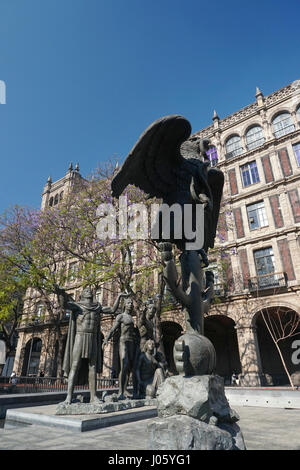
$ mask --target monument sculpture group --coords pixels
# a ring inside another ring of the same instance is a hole
[[[154,303],[148,302],[139,318],[139,342],[137,342],[132,314],[133,306],[132,299],[126,299],[123,312],[117,315],[113,326],[104,341],[105,346],[116,330],[120,331],[119,351],[121,364],[119,399],[123,400],[128,394],[127,385],[130,372],[133,377],[133,396],[157,397],[158,416],[148,428],[150,449],[244,449],[243,437],[237,424],[238,415],[230,408],[224,392],[223,379],[216,375],[216,353],[213,345],[204,334],[204,314],[208,312],[214,296],[214,275],[208,269],[208,249],[214,247],[224,181],[224,174],[218,168],[211,168],[207,153],[210,142],[191,137],[191,125],[183,116],[171,115],[157,120],[146,129],[130,152],[121,168],[112,180],[112,195],[118,198],[129,184],[137,186],[149,196],[161,199],[163,203],[156,222],[156,237],[162,257],[164,279],[173,295],[184,311],[186,321],[184,334],[175,342],[173,354],[178,375],[169,376],[164,366],[155,355],[152,319],[156,309]],[[98,368],[96,328],[99,332],[100,313],[115,313],[122,293],[112,309],[105,309],[99,305],[92,305],[91,295],[83,291],[82,301],[76,304],[69,301],[68,306],[77,312],[77,327],[71,365],[67,355],[65,372],[69,373],[68,403],[70,403],[74,377],[81,357],[89,357],[89,378],[91,401],[95,401],[95,372]],[[178,238],[178,225],[173,212],[169,212],[169,234],[165,232],[162,221],[164,216],[163,204],[169,207],[177,204],[181,210],[182,235]],[[203,214],[202,222],[203,243],[198,247],[199,221],[199,206]],[[180,271],[179,273],[173,255],[174,244],[180,252]],[[72,320],[69,327],[70,344],[73,340]]]

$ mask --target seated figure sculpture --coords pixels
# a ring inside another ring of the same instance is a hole
[[[154,398],[156,394],[159,385],[165,381],[165,375],[163,365],[155,359],[155,344],[153,340],[150,339],[145,342],[144,349],[141,353],[138,360],[136,372],[136,376],[138,385],[140,398]]]

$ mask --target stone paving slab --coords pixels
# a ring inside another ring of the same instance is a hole
[[[57,428],[35,425],[5,429],[0,429],[0,450],[106,450],[110,451],[123,450],[147,450],[147,424],[152,422],[154,418],[121,424],[87,432],[74,434],[73,431]],[[300,410],[253,407],[234,407],[240,416],[239,424],[243,433],[247,450],[300,450]]]

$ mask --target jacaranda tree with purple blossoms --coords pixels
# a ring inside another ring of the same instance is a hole
[[[164,288],[162,277],[157,275],[161,270],[161,257],[156,243],[150,238],[138,240],[128,237],[120,239],[119,235],[124,227],[120,227],[119,208],[119,201],[111,197],[111,181],[114,171],[114,165],[110,163],[97,170],[90,178],[81,180],[57,205],[45,208],[41,211],[15,207],[0,218],[0,234],[1,262],[19,275],[13,279],[22,279],[21,299],[27,289],[24,312],[30,312],[25,319],[31,322],[35,306],[39,300],[43,302],[52,325],[55,336],[53,344],[58,343],[58,366],[49,365],[47,373],[51,374],[51,368],[56,368],[61,373],[63,346],[63,332],[61,321],[65,314],[61,297],[61,287],[71,293],[88,285],[92,287],[95,294],[103,289],[104,295],[103,304],[111,293],[111,303],[120,291],[130,292],[135,304],[135,312],[138,317],[143,302],[150,296],[159,295],[156,327],[158,342],[161,338],[160,319]],[[104,204],[110,204],[116,215],[117,228],[115,237],[98,238],[97,225],[105,215],[99,215],[98,208]],[[146,198],[142,191],[133,186],[129,186],[124,193],[127,199],[129,213],[134,204],[143,203],[148,210],[148,227],[151,227],[150,216],[151,204],[161,202]],[[7,313],[3,316],[7,322]],[[217,247],[215,253],[221,251]],[[221,227],[220,233],[225,229]]]

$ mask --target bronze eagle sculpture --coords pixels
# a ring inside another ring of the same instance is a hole
[[[149,198],[155,197],[160,199],[169,206],[178,203],[183,209],[187,203],[195,208],[197,204],[204,204],[204,242],[203,247],[200,251],[204,262],[208,248],[213,248],[216,233],[224,182],[223,172],[216,168],[210,167],[210,162],[206,152],[210,147],[209,140],[200,140],[195,137],[191,137],[191,123],[181,115],[169,115],[154,121],[142,134],[128,155],[118,172],[114,175],[111,185],[113,197],[119,197],[127,186],[132,184],[145,192]],[[171,241],[183,252],[185,239],[175,239],[171,236],[169,240],[163,238],[159,241]],[[195,223],[195,217],[192,218],[193,230]]]

